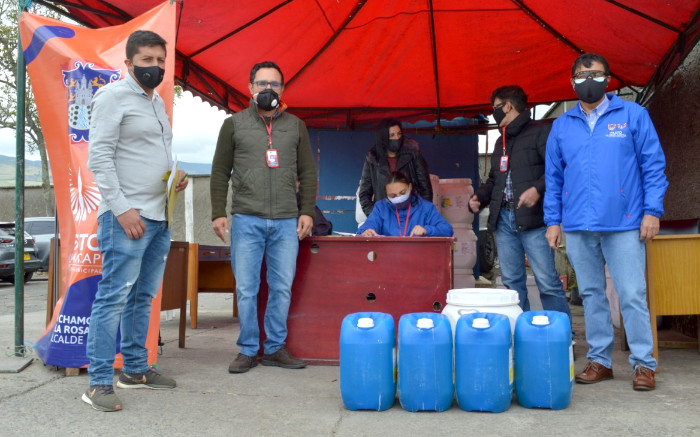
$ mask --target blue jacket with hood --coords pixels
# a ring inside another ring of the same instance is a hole
[[[371,213],[365,222],[358,228],[357,235],[361,234],[368,229],[374,229],[379,235],[388,236],[398,236],[406,230],[406,236],[409,236],[414,226],[419,225],[426,229],[426,237],[448,237],[453,235],[453,228],[440,214],[434,204],[425,200],[414,192],[411,196],[411,208],[406,227],[406,217],[408,213],[408,208],[398,209],[386,198],[376,202]],[[400,225],[396,215],[397,210],[399,215]]]
[[[578,104],[555,120],[547,142],[545,172],[546,187],[544,205],[545,223],[549,226],[562,224],[564,231],[626,231],[640,228],[643,215],[663,216],[663,200],[668,184],[665,174],[665,157],[656,132],[646,109],[636,103],[625,101],[614,95],[607,95],[611,102],[605,113],[600,116],[592,132]]]

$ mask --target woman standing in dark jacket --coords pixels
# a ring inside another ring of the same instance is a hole
[[[418,145],[414,140],[404,140],[400,121],[393,119],[385,119],[380,124],[375,136],[375,144],[366,154],[359,190],[359,200],[364,214],[369,216],[376,201],[386,198],[385,186],[388,177],[392,172],[399,171],[408,176],[412,183],[416,192],[425,199],[431,202],[433,196],[427,163],[420,152]]]

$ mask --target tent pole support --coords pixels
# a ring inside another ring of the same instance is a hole
[[[429,17],[430,19],[430,26],[432,49],[433,72],[435,80],[436,108],[436,124],[435,129],[437,132],[441,132],[441,101],[440,97],[439,72],[437,56],[437,48],[435,28],[434,15],[433,1],[429,0],[430,13]]]
[[[17,51],[17,75],[16,79],[17,85],[16,150],[15,211],[15,264],[14,277],[15,299],[15,339],[14,356],[25,356],[24,341],[24,184],[25,162],[25,122],[26,70],[20,34],[18,30]],[[20,4],[20,15],[22,10]]]

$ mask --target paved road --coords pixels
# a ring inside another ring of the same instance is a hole
[[[24,297],[24,303],[25,313],[46,310],[47,287],[48,283],[46,274],[39,275],[35,273],[34,278],[25,284]],[[15,309],[15,285],[7,282],[0,282],[0,316],[7,315],[14,315]]]

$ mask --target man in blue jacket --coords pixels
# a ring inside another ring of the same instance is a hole
[[[654,390],[656,361],[652,356],[653,341],[646,298],[645,267],[645,243],[658,234],[659,218],[664,213],[663,200],[668,184],[665,174],[665,156],[646,108],[604,92],[610,79],[609,65],[601,55],[586,53],[573,63],[571,82],[581,102],[554,122],[547,144],[546,161],[546,186],[544,208],[548,242],[554,250],[560,246],[562,226],[566,233],[567,253],[576,273],[580,293],[583,299],[587,341],[589,345],[586,368],[575,377],[577,383],[595,383],[613,377],[611,356],[614,336],[609,307],[605,292],[606,281],[604,267],[608,266],[618,294],[630,351],[629,361],[634,370],[633,389],[638,390]]]

